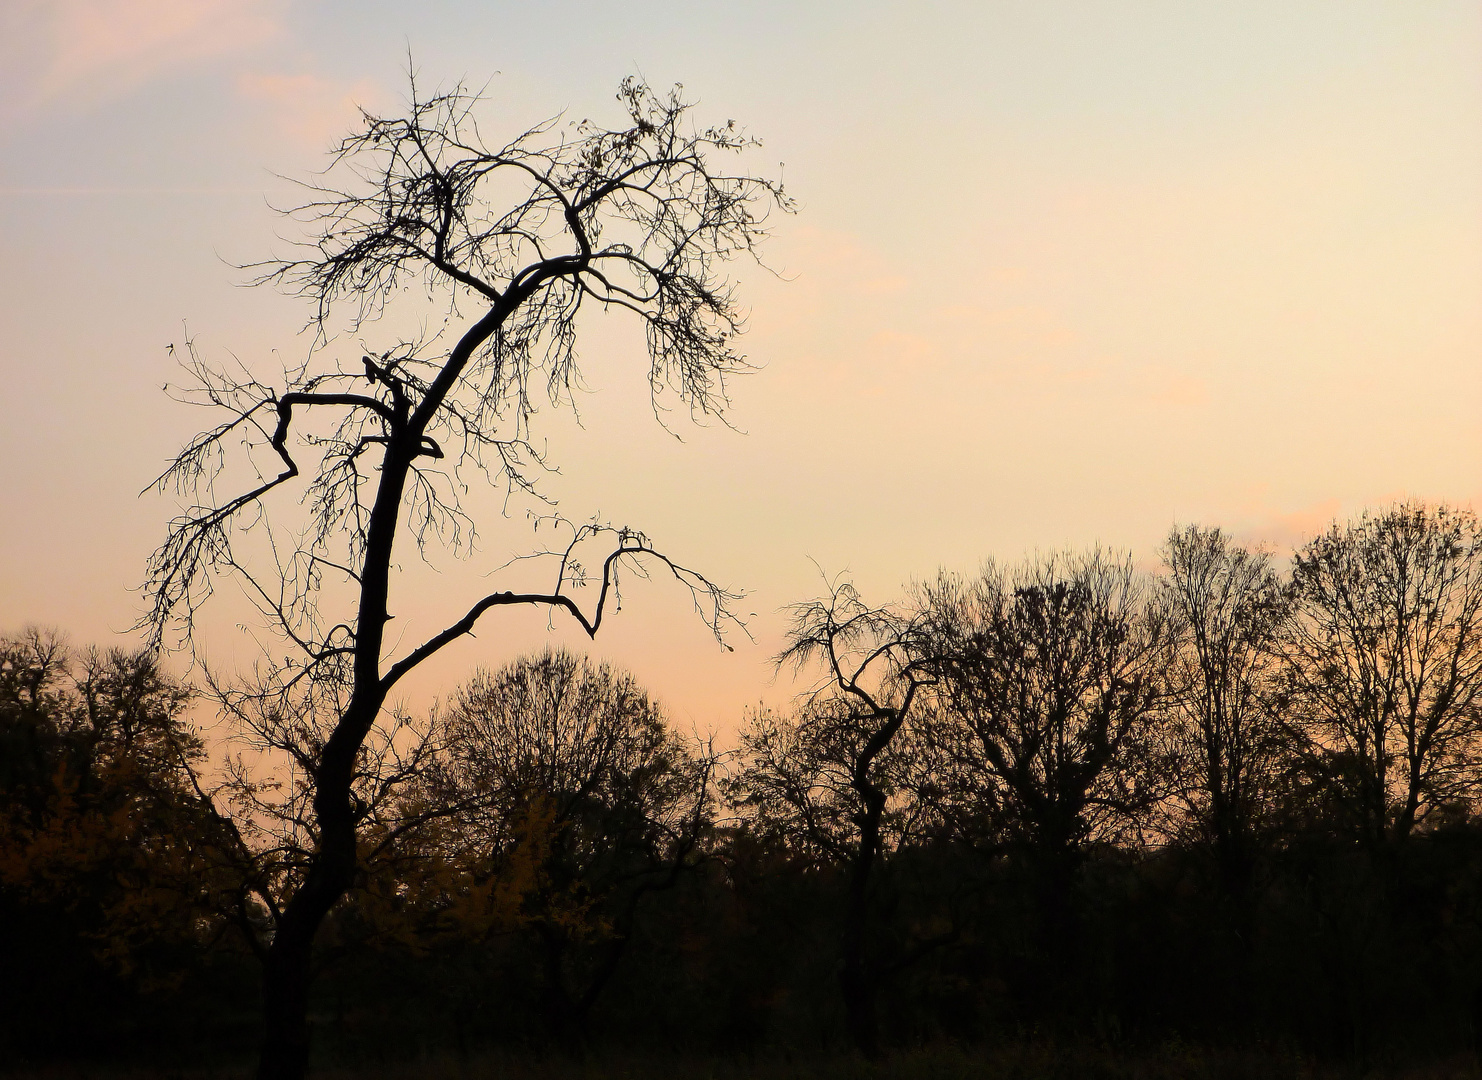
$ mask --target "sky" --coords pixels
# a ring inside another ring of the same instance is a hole
[[[532,612],[488,619],[406,692],[418,708],[471,673],[551,643],[576,645],[633,671],[682,726],[726,732],[758,701],[784,705],[798,686],[772,672],[788,604],[817,595],[840,573],[883,604],[914,580],[1063,547],[1125,548],[1146,566],[1174,523],[1212,524],[1283,554],[1334,520],[1404,497],[1482,506],[1482,7],[1473,2],[705,3],[307,2],[303,0],[6,0],[0,7],[0,369],[0,633],[31,623],[60,627],[77,643],[121,644],[143,608],[138,584],[176,504],[143,490],[204,418],[161,392],[179,373],[166,347],[191,336],[204,354],[269,374],[305,351],[303,301],[244,283],[238,265],[271,255],[297,234],[277,212],[359,114],[402,106],[410,62],[423,86],[483,86],[485,130],[511,134],[555,113],[619,122],[614,90],[625,74],[684,87],[701,122],[735,119],[765,142],[755,167],[783,178],[800,211],[776,222],[763,267],[730,267],[750,316],[744,348],[759,370],[736,384],[729,426],[657,425],[646,397],[642,334],[614,318],[584,326],[581,422],[547,407],[535,422],[561,472],[546,484],[564,514],[638,526],[675,557],[742,591],[750,631],[719,649],[673,586],[636,583],[594,644]],[[405,642],[419,640],[488,589],[491,569],[531,546],[528,521],[492,496],[482,505],[482,549],[468,562],[404,555],[394,607]],[[250,666],[258,645],[227,590],[199,645],[218,669]]]

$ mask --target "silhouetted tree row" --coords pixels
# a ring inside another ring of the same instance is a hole
[[[1471,512],[1406,503],[1335,525],[1297,552],[1288,571],[1216,529],[1176,529],[1151,574],[1110,551],[1064,552],[924,581],[892,605],[870,606],[846,580],[798,607],[781,661],[817,678],[792,709],[753,712],[728,754],[677,733],[631,676],[558,651],[478,674],[426,717],[410,717],[360,750],[351,788],[358,840],[355,880],[316,942],[310,1016],[320,1053],[342,1059],[511,1045],[573,1049],[614,1042],[721,1049],[854,1047],[868,1055],[936,1039],[1260,1042],[1361,1059],[1472,1046],[1482,997],[1482,831],[1473,809],[1482,774],[1482,529]],[[188,694],[145,654],[69,653],[57,637],[32,630],[0,646],[0,899],[8,970],[4,1046],[14,1053],[116,1052],[123,1038],[192,1016],[195,1033],[231,1046],[251,1017],[250,981],[313,860],[316,823],[293,761],[312,758],[313,725],[272,698],[218,695],[289,767],[265,774],[249,753],[212,768],[184,717]]]

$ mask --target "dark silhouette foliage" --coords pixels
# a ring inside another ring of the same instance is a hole
[[[397,1058],[497,1055],[889,1055],[925,1045],[987,1061],[1011,1048],[1075,1062],[1073,1076],[1194,1046],[1212,1076],[1338,1069],[1365,1076],[1471,1051],[1482,1002],[1482,825],[1470,801],[1482,764],[1467,737],[1470,700],[1426,688],[1467,685],[1466,591],[1398,590],[1393,566],[1440,563],[1454,583],[1470,581],[1472,549],[1445,539],[1470,520],[1463,512],[1406,505],[1335,528],[1296,555],[1294,580],[1215,530],[1176,531],[1155,581],[1108,554],[1056,555],[965,582],[944,576],[889,606],[869,607],[846,585],[799,607],[791,648],[818,682],[791,710],[754,712],[729,757],[676,733],[631,676],[566,653],[547,653],[473,676],[430,715],[401,719],[401,775],[363,820],[356,885],[327,916],[314,948],[315,1062],[363,1068]],[[163,1063],[151,1037],[200,1060],[237,1046],[250,1019],[250,941],[272,925],[243,915],[262,883],[240,877],[242,832],[224,834],[199,789],[200,744],[181,719],[185,696],[147,654],[68,654],[55,636],[28,631],[0,650],[5,851],[0,878],[8,961],[46,995],[44,1007],[8,983],[6,1047],[36,1057],[99,1054]],[[1314,721],[1312,700],[1334,663],[1362,672],[1381,634],[1311,639],[1320,624],[1300,575],[1378,530],[1385,556],[1345,562],[1345,588],[1375,612],[1429,610],[1427,618],[1374,617],[1373,628],[1405,628],[1445,656],[1446,682],[1387,673],[1425,708],[1389,713],[1403,755],[1407,715],[1433,718],[1444,792],[1398,834],[1409,772],[1390,771],[1384,833],[1374,831],[1352,747]]]
[[[33,628],[0,641],[0,938],[5,976],[0,982],[0,1055],[45,1055],[60,1047],[106,1057],[149,1032],[179,1034],[199,1011],[180,1007],[179,989],[209,983],[224,969],[238,970],[230,949],[208,965],[199,959],[222,943],[239,884],[219,851],[217,825],[202,803],[191,768],[203,757],[202,741],[184,717],[190,694],[146,652],[72,650],[57,633]],[[217,988],[216,1007],[240,1003]]]

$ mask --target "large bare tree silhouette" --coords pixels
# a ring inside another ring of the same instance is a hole
[[[362,791],[385,789],[366,774],[387,763],[388,696],[401,679],[501,606],[536,605],[567,613],[590,635],[598,632],[622,570],[667,572],[684,584],[717,637],[730,619],[733,594],[659,551],[639,531],[596,523],[574,526],[554,550],[549,590],[488,592],[423,642],[402,650],[386,633],[397,543],[466,549],[475,523],[465,495],[474,479],[530,492],[545,462],[528,437],[537,393],[566,406],[578,381],[578,315],[589,308],[627,312],[645,325],[654,408],[673,397],[697,415],[725,412],[728,377],[748,367],[735,345],[742,317],[721,268],[726,259],[755,252],[771,209],[792,209],[779,183],[722,168],[719,161],[758,145],[732,123],[697,129],[679,90],[660,96],[636,78],[623,81],[618,96],[627,115],[617,128],[552,119],[497,147],[484,141],[477,122],[479,96],[462,89],[420,97],[414,81],[404,116],[366,115],[293,216],[308,227],[300,256],[259,266],[260,278],[312,302],[316,347],[275,386],[247,369],[216,366],[188,348],[189,398],[222,417],[185,447],[157,483],[187,501],[147,568],[148,628],[156,646],[189,643],[198,610],[222,574],[237,578],[286,647],[267,651],[251,685],[223,688],[234,716],[249,718],[296,762],[306,856],[298,873],[279,876],[264,947],[265,1030],[259,1076],[296,1079],[307,1068],[310,953],[321,922],[357,879],[357,830],[376,806]],[[446,319],[443,331],[406,335],[400,311],[430,301]],[[387,335],[387,347],[356,348],[352,363],[338,357],[351,334],[363,341],[372,331]],[[579,606],[571,590],[589,582],[594,600]],[[276,528],[271,513],[293,514],[293,529]]]

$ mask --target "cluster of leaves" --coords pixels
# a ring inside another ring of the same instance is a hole
[[[410,949],[411,955],[518,940],[531,946],[540,977],[544,1019],[557,1026],[579,1025],[623,958],[644,896],[668,888],[701,857],[700,844],[712,829],[714,752],[676,734],[631,677],[560,651],[523,660],[497,672],[480,674],[417,725],[408,720],[361,755],[356,792],[362,822],[357,889],[336,912],[318,953],[324,965],[378,950]],[[0,648],[0,797],[0,898],[14,931],[33,934],[42,960],[58,961],[59,937],[86,940],[89,950],[71,960],[120,977],[166,945],[145,973],[165,992],[208,955],[238,951],[265,958],[293,883],[312,859],[314,814],[293,776],[254,775],[248,754],[237,754],[207,786],[203,743],[183,720],[190,694],[161,673],[151,654],[88,653],[74,660],[55,635],[29,630]],[[258,732],[288,746],[289,717],[255,715]]]

